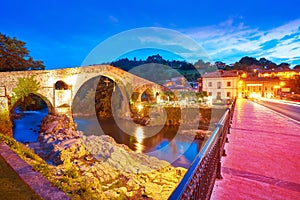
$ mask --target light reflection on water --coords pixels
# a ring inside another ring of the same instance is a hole
[[[141,153],[142,153],[145,147],[142,143],[144,138],[144,131],[142,127],[137,127],[134,133],[135,136],[137,141],[135,145],[136,147],[136,152]]]

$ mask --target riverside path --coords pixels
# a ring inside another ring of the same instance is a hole
[[[216,181],[211,198],[211,200],[233,200],[240,199],[249,200],[253,199],[257,200],[261,199],[268,200],[300,200],[300,123],[254,102],[243,99],[237,99],[232,125],[231,132],[228,136],[229,142],[225,146],[227,156],[222,158],[222,173],[223,179]]]

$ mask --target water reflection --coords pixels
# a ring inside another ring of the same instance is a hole
[[[135,131],[135,134],[134,134],[136,138],[137,141],[135,145],[136,147],[136,152],[141,153],[142,153],[145,148],[146,147],[142,144],[144,137],[144,131],[142,127],[137,127]]]
[[[155,134],[152,135],[153,131],[157,131],[157,127],[131,126],[130,122],[126,120],[122,120],[118,121],[118,125],[112,120],[106,119],[101,121],[101,127],[96,134],[95,129],[92,134],[97,135],[107,134],[111,136],[115,139],[117,143],[124,144],[133,150],[140,153],[145,153],[152,156],[171,162],[173,166],[178,166],[188,168],[195,157],[201,149],[202,141],[191,141],[191,136],[186,135],[180,132],[183,131],[175,126],[165,126]],[[78,129],[82,131],[87,135],[92,135],[85,130],[89,130],[93,127],[99,127],[99,121],[95,118],[74,118],[78,125]],[[118,126],[122,122],[122,127],[126,127],[126,131],[131,131],[129,134],[120,129]],[[148,130],[151,134],[147,134]],[[187,129],[189,127],[183,127]]]
[[[145,153],[152,156],[171,162],[173,166],[178,166],[188,168],[200,150],[202,145],[202,141],[198,141],[190,142],[190,137],[181,133],[181,130],[174,126],[166,127],[168,126],[163,127],[157,134],[147,137],[144,126],[137,126],[132,129],[133,133],[129,135],[121,130],[112,120],[104,120],[100,127],[98,120],[95,118],[74,118],[78,125],[78,130],[82,131],[87,135],[98,135],[107,134],[113,137],[117,143],[124,144],[136,152]],[[33,142],[37,141],[39,130],[39,126],[43,118],[47,115],[48,111],[47,108],[39,111],[25,111],[22,118],[14,120],[15,124],[13,129],[14,133],[14,137],[17,141],[25,143],[26,142]],[[121,122],[123,127],[130,127],[131,124],[124,120]],[[153,126],[153,130],[151,130],[151,127],[147,127],[150,131],[156,131],[158,129]]]
[[[141,143],[143,141],[144,137],[144,131],[142,127],[137,127],[135,131],[135,134],[134,134],[137,139],[137,142]]]

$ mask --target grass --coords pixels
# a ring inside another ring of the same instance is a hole
[[[17,154],[25,161],[36,171],[40,173],[51,182],[53,186],[63,191],[73,199],[96,199],[100,196],[98,192],[91,190],[92,186],[86,178],[81,176],[79,171],[73,168],[64,165],[63,171],[65,172],[61,176],[57,177],[56,173],[61,170],[57,167],[48,164],[41,158],[30,149],[17,141],[11,137],[0,133],[0,140],[6,144]],[[2,194],[6,194],[5,190],[9,191],[9,187],[14,187],[14,183],[6,182],[8,183],[0,182],[0,199],[2,200]],[[6,198],[9,199],[32,199],[28,197],[12,198]],[[1,176],[2,170],[0,167],[0,181],[2,181]],[[11,192],[14,193],[23,194],[23,192]],[[32,200],[33,199],[40,199],[33,196]],[[18,178],[18,175],[11,169],[15,174]],[[23,185],[25,183],[20,180]],[[28,187],[25,191],[30,189]],[[9,177],[6,181],[10,179]]]
[[[1,199],[3,200],[7,199],[8,200],[12,199],[25,200],[30,199],[34,200],[36,199],[40,199],[42,198],[38,195],[25,184],[14,170],[6,163],[4,159],[0,156],[0,189]]]

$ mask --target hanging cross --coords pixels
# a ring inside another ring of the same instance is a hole
[[[107,87],[109,85],[107,84],[111,82],[109,81],[107,77],[104,81],[106,84]]]

